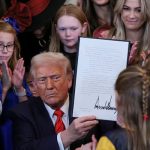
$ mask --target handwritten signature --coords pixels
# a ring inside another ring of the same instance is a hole
[[[114,115],[116,112],[116,108],[112,106],[111,105],[112,95],[109,100],[110,101],[106,101],[104,106],[100,105],[100,101],[99,96],[98,97],[95,104],[94,109],[107,110],[115,110]]]

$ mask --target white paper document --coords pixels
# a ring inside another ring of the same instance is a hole
[[[98,39],[86,38],[80,37],[78,57],[77,65],[77,69],[75,73],[76,77],[75,79],[74,94],[73,117],[77,117],[90,115],[94,115],[98,118],[96,119],[109,120],[116,120],[116,114],[115,99],[114,84],[118,75],[122,70],[126,68],[128,55],[129,43],[128,41],[109,40],[103,39]]]

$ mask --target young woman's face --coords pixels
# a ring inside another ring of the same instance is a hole
[[[96,5],[101,5],[99,6],[104,5],[109,4],[107,3],[111,0],[92,0],[92,2]]]
[[[56,27],[57,33],[59,36],[60,40],[64,45],[64,47],[71,48],[75,47],[75,46],[78,41],[78,37],[83,33],[85,33],[86,29],[86,24],[85,26],[86,22],[83,26],[78,19],[72,16],[68,16],[64,15],[65,16],[60,17],[57,22]]]
[[[10,59],[13,53],[14,49],[14,35],[11,33],[4,32],[0,31],[0,64],[3,62],[9,63],[8,62]]]
[[[122,12],[121,14],[121,18],[123,22],[126,29],[129,30],[133,30],[137,31],[137,30],[141,29],[141,28],[143,25],[145,21],[143,18],[142,14],[141,13],[141,2],[140,4],[139,0],[126,0],[123,6]]]

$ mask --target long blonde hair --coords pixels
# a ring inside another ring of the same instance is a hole
[[[117,106],[118,116],[120,113],[123,120],[124,126],[128,133],[128,150],[149,150],[150,148],[150,118],[147,117],[150,117],[150,72],[147,70],[138,66],[130,66],[119,74],[115,84],[115,89],[119,96],[119,100],[117,102]]]
[[[66,5],[64,5],[58,10],[54,19],[54,21],[52,27],[52,33],[51,40],[49,48],[49,51],[56,52],[60,52],[60,40],[57,34],[56,29],[56,25],[59,18],[65,15],[72,16],[78,19],[82,26],[86,21],[88,23],[87,19],[83,11],[77,6],[70,4]],[[86,35],[90,32],[89,27],[89,26],[87,23],[87,31],[81,35],[84,36],[88,36]]]
[[[144,31],[143,33],[143,37],[141,37],[140,42],[141,43],[140,46],[140,50],[146,50],[150,49],[150,0],[139,0],[139,1],[141,5],[141,9],[142,17],[144,18],[145,22],[143,26]],[[124,4],[126,0],[117,0],[114,10],[114,24],[116,32],[115,35],[116,39],[124,40],[126,39],[125,28],[123,22],[121,18],[121,14],[123,7]]]
[[[0,21],[0,32],[4,32],[13,34],[14,38],[14,43],[15,45],[14,50],[12,56],[8,62],[8,66],[13,70],[15,65],[17,62],[17,61],[20,57],[20,46],[19,42],[17,38],[16,32],[11,25],[1,20]]]

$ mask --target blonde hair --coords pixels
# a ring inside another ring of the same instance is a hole
[[[65,73],[68,75],[71,75],[72,77],[72,70],[71,65],[69,59],[62,54],[63,53],[55,52],[45,52],[38,54],[34,56],[31,60],[31,64],[30,73],[33,78],[35,77],[35,71],[37,67],[47,64],[52,65],[60,66],[65,69]]]
[[[117,92],[119,96],[119,100],[117,101],[118,111],[118,115],[121,114],[124,122],[125,128],[128,132],[128,149],[131,150],[149,150],[150,148],[150,118],[146,119],[145,116],[150,116],[150,72],[147,70],[138,66],[131,66],[126,69],[120,73],[116,81],[115,85],[115,89]]]
[[[15,45],[14,50],[12,56],[9,61],[8,64],[9,67],[13,70],[15,65],[17,62],[17,61],[20,57],[20,45],[17,37],[16,32],[11,25],[1,20],[0,21],[0,32],[10,33],[13,34],[14,38],[14,43]]]
[[[150,0],[137,0],[140,2],[141,6],[141,10],[142,16],[144,19],[145,20],[144,27],[143,37],[141,37],[140,51],[141,50],[146,50],[150,49]],[[116,31],[115,35],[116,39],[125,40],[126,38],[125,29],[124,24],[121,18],[121,14],[123,7],[124,4],[126,0],[117,0],[114,10],[114,24]]]
[[[60,40],[58,36],[56,31],[56,27],[55,27],[59,18],[65,15],[72,16],[78,19],[82,26],[86,21],[87,25],[87,31],[85,33],[84,32],[82,36],[88,36],[86,35],[90,32],[88,22],[86,17],[83,11],[77,6],[70,4],[67,5],[63,5],[57,12],[55,16],[54,21],[52,25],[52,33],[51,40],[49,48],[49,51],[58,52],[60,52]]]

